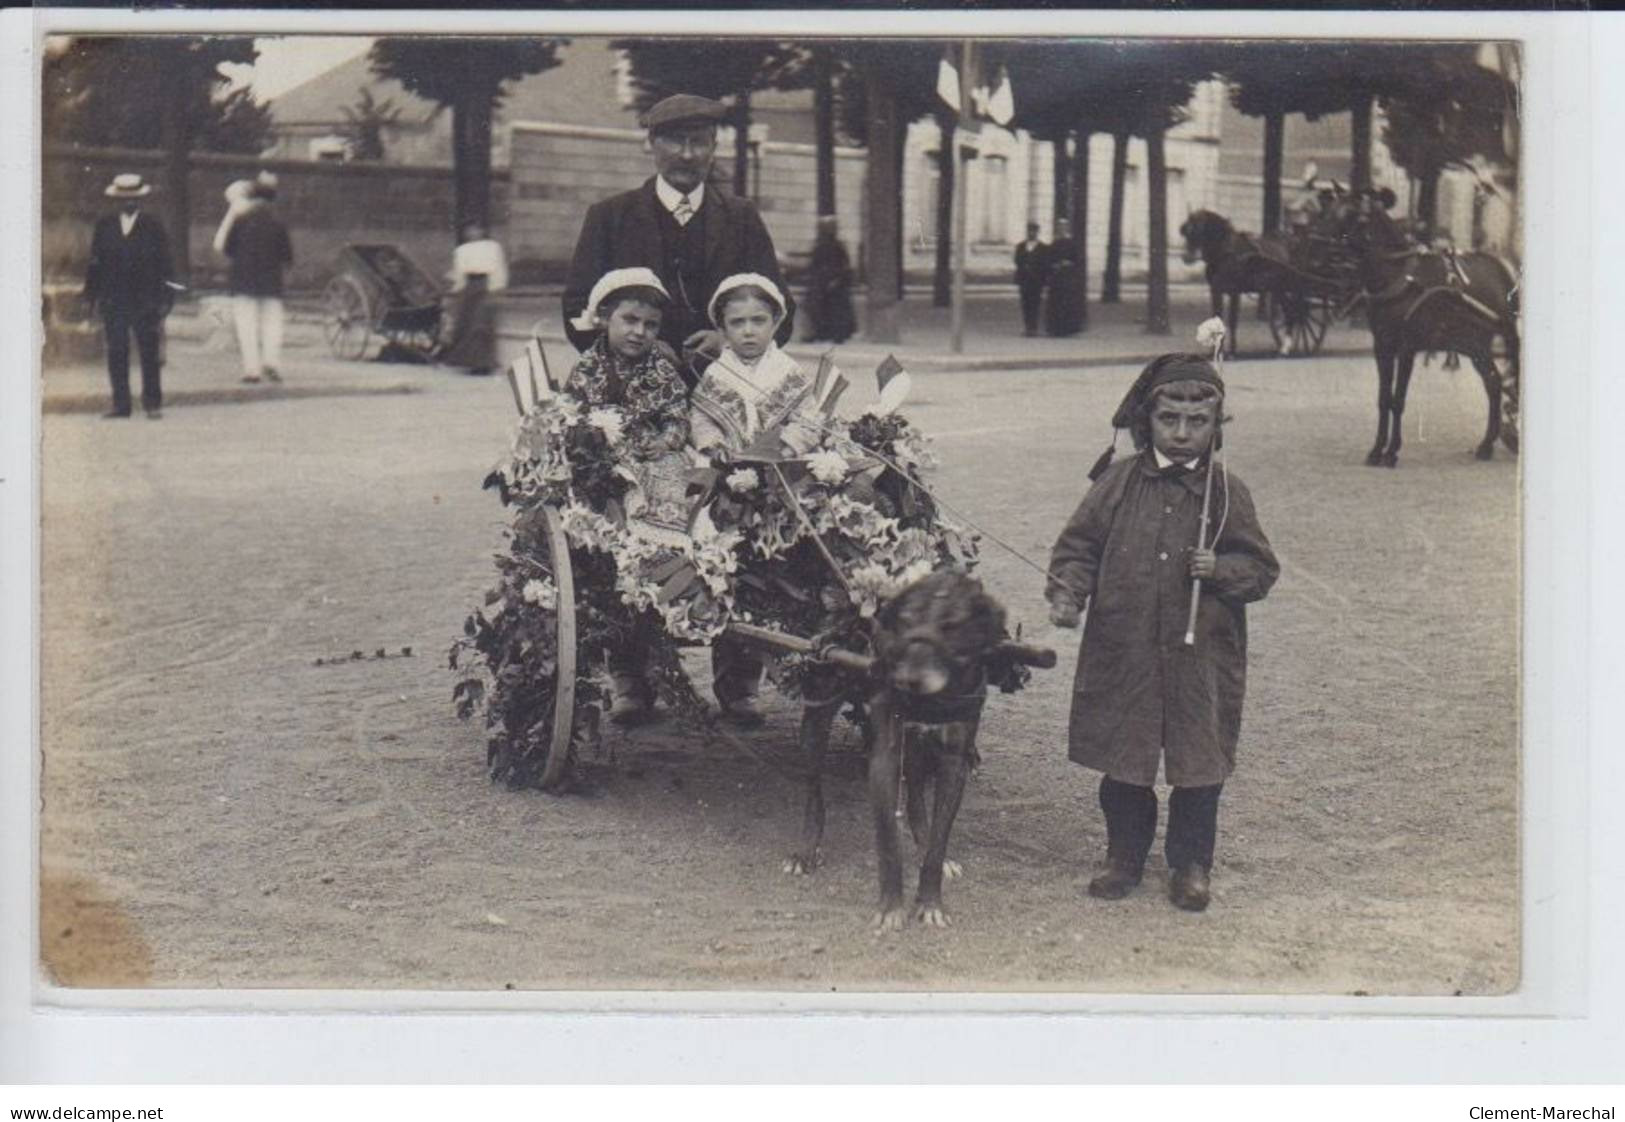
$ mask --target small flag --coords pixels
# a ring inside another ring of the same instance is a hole
[[[894,412],[903,404],[912,388],[912,378],[906,371],[902,371],[887,382],[872,410],[878,416],[887,416]]]
[[[903,372],[903,367],[894,355],[889,354],[876,369],[877,390],[884,391],[888,383],[899,374]]]
[[[849,382],[843,375],[836,373],[828,391],[823,400],[820,411],[826,419],[834,415],[838,401],[841,396],[849,386]]]
[[[526,414],[540,402],[554,395],[559,387],[555,386],[544,352],[538,339],[532,337],[524,349],[507,368],[507,375],[517,407],[521,415]]]
[[[937,79],[936,92],[939,97],[956,111],[962,108],[961,92],[958,72],[946,56],[940,60]]]
[[[1007,126],[1014,117],[1015,110],[1012,87],[1007,69],[1001,69],[1000,82],[988,100],[986,112],[988,117],[1000,126]]]

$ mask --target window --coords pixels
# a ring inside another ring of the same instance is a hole
[[[973,166],[979,166],[981,171],[982,201],[980,230],[976,240],[995,243],[1009,242],[1008,218],[1009,210],[1008,175],[1008,161],[1005,157],[989,155],[975,162]]]

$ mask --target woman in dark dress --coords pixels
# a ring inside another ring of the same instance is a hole
[[[455,303],[451,335],[439,359],[444,365],[461,367],[476,375],[490,374],[496,366],[496,308],[490,296],[507,289],[508,270],[501,246],[478,224],[469,224],[464,231],[464,241],[455,249],[450,276]]]
[[[843,343],[856,332],[856,325],[851,293],[852,271],[847,251],[838,238],[835,216],[827,215],[819,218],[817,239],[811,255],[807,300],[809,327],[805,340]]]
[[[1048,250],[1048,275],[1044,315],[1044,326],[1047,334],[1054,336],[1072,336],[1082,328],[1084,290],[1078,247],[1072,238],[1069,223],[1063,219],[1056,222],[1056,235]]]

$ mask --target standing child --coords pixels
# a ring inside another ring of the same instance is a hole
[[[714,457],[730,457],[746,451],[765,433],[778,433],[780,451],[801,455],[817,445],[822,428],[813,406],[814,379],[777,347],[774,337],[788,306],[779,288],[766,276],[748,273],[728,277],[719,284],[708,309],[712,320],[721,331],[726,344],[720,356],[708,365],[692,393],[690,416],[694,448]],[[713,648],[714,691],[724,716],[745,727],[763,723],[755,701],[764,667],[762,660],[745,646],[719,638]]]
[[[1139,453],[1129,460],[1097,467],[1098,478],[1062,532],[1051,554],[1051,622],[1070,629],[1087,610],[1069,727],[1069,758],[1103,774],[1098,794],[1107,829],[1106,867],[1088,886],[1090,896],[1121,899],[1139,883],[1155,834],[1159,808],[1154,788],[1160,764],[1172,789],[1165,845],[1173,904],[1197,912],[1207,907],[1220,792],[1234,765],[1245,686],[1247,639],[1244,604],[1264,598],[1280,570],[1259,523],[1247,487],[1221,466],[1212,480],[1212,525],[1207,542],[1197,542],[1204,492],[1223,415],[1224,385],[1214,367],[1199,355],[1164,354],[1145,368],[1113,418],[1114,428],[1129,428]],[[1192,577],[1202,580],[1193,644],[1185,643]]]
[[[564,390],[591,408],[615,408],[624,415],[619,443],[623,463],[637,483],[625,499],[629,529],[661,542],[685,536],[688,528],[687,485],[689,424],[686,386],[677,370],[656,345],[669,295],[658,277],[646,267],[610,270],[594,285],[584,311],[574,324],[580,331],[597,330],[598,334],[576,362]],[[653,692],[648,681],[646,645],[633,641],[610,657],[615,697],[610,719],[622,724],[641,723],[653,714]]]

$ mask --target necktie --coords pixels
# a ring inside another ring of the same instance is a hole
[[[672,210],[674,218],[680,226],[685,226],[694,214],[694,209],[687,195],[682,195]]]

